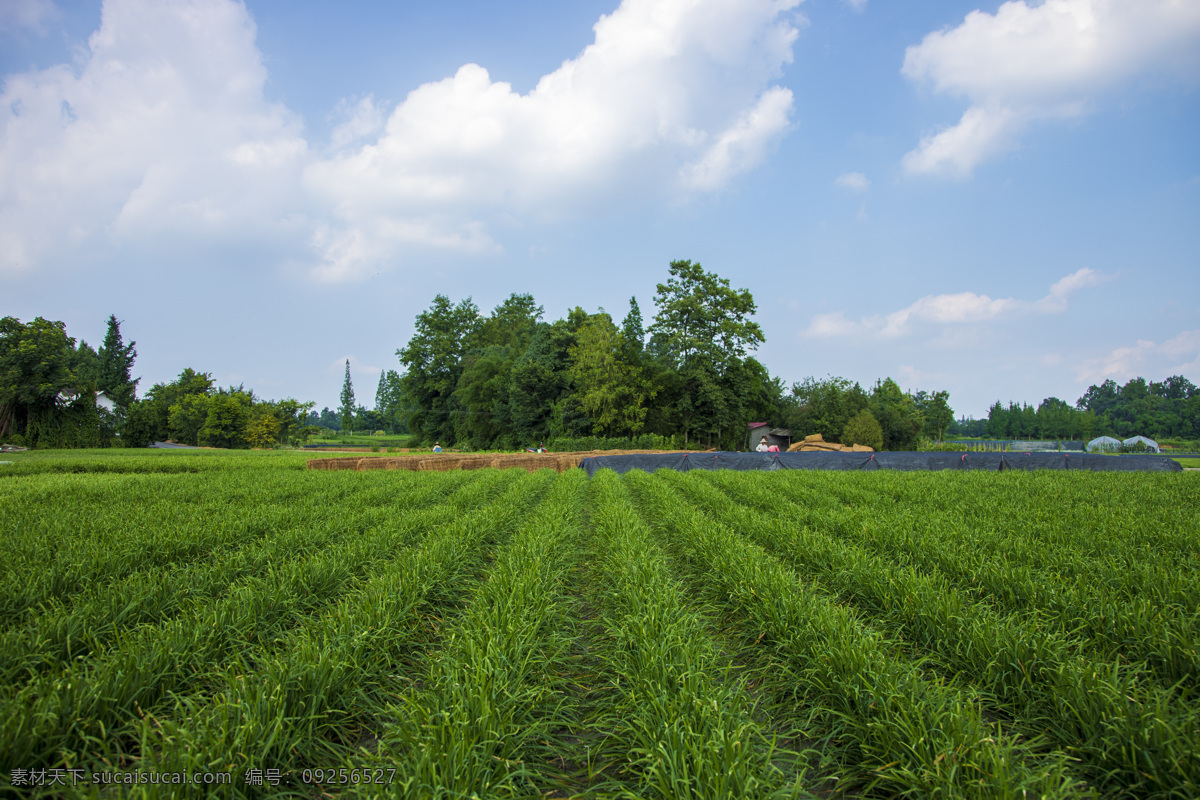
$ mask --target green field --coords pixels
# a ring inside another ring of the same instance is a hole
[[[0,468],[0,758],[6,795],[25,797],[299,796],[686,798],[849,797],[1198,797],[1200,788],[1200,485],[1195,474],[1048,472],[720,472],[600,474],[481,470],[471,472],[305,471],[305,452],[95,452],[4,454]],[[92,785],[114,771],[158,778],[168,772],[229,772],[227,786]]]

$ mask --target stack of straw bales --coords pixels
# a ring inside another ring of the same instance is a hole
[[[826,442],[821,434],[813,434],[808,436],[802,441],[794,443],[788,448],[788,452],[874,452],[872,447],[864,445],[843,445],[838,443]]]
[[[672,452],[668,451],[632,451],[596,451],[565,453],[467,454],[450,453],[413,455],[397,457],[366,456],[359,458],[323,458],[307,460],[307,468],[319,470],[348,470],[363,471],[383,469],[388,470],[445,471],[491,468],[521,468],[532,472],[547,468],[561,472],[578,467],[583,458],[588,456]]]

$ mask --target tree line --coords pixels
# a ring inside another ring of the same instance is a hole
[[[141,400],[135,397],[140,378],[130,376],[137,353],[135,341],[125,344],[116,315],[110,315],[104,342],[98,350],[67,335],[64,323],[38,318],[26,324],[13,317],[0,318],[0,441],[31,447],[143,447],[155,441],[171,439],[180,443],[228,448],[263,447],[294,442],[312,433],[304,421],[314,404],[289,399],[265,401],[243,386],[216,388],[210,374],[185,369],[174,382],[155,384]]]
[[[138,400],[132,371],[137,343],[125,343],[115,314],[99,350],[68,336],[63,323],[38,318],[26,325],[11,316],[0,320],[0,440],[37,447],[143,446],[158,439],[218,447],[263,447],[301,442],[319,428],[409,433],[418,444],[509,450],[539,444],[590,442],[591,446],[683,446],[726,449],[744,448],[751,421],[789,429],[794,439],[819,432],[827,440],[891,450],[915,450],[921,440],[966,435],[996,438],[1087,439],[1099,435],[1200,438],[1200,393],[1181,375],[1156,384],[1139,378],[1119,387],[1111,380],[1090,389],[1074,406],[1050,397],[1037,406],[994,403],[986,420],[955,420],[947,391],[908,393],[889,377],[866,387],[841,377],[807,378],[788,387],[752,355],[766,338],[752,318],[757,308],[752,295],[692,261],[671,261],[666,282],[656,285],[654,317],[647,326],[635,297],[619,324],[604,308],[592,314],[577,306],[552,323],[530,294],[513,294],[485,316],[469,297],[456,303],[440,293],[417,317],[413,337],[395,352],[401,369],[381,372],[372,410],[357,402],[347,360],[339,407],[315,412],[313,402],[263,400],[243,386],[216,387],[210,374],[185,368],[175,380],[154,385]]]
[[[98,350],[67,335],[64,323],[39,317],[26,324],[11,316],[0,319],[0,439],[33,447],[103,447],[114,438],[123,420],[122,413],[134,400],[138,379],[131,378],[130,373],[136,354],[136,342],[124,344],[119,322],[114,315],[109,317],[104,341]],[[109,399],[106,403],[96,404],[99,392]]]
[[[981,434],[997,439],[1049,439],[1088,440],[1103,435],[1124,439],[1137,435],[1161,439],[1200,439],[1200,390],[1184,376],[1172,376],[1161,382],[1147,381],[1139,376],[1120,386],[1111,379],[1097,385],[1091,385],[1074,406],[1056,397],[1044,399],[1036,408],[1028,404],[1011,402],[1006,407],[998,401],[991,406]]]
[[[443,294],[417,316],[413,338],[395,352],[403,370],[381,374],[376,407],[377,420],[405,427],[419,443],[453,445],[474,449],[506,449],[595,437],[615,443],[647,436],[685,446],[726,449],[744,448],[751,421],[790,428],[796,436],[821,432],[827,440],[899,449],[913,447],[921,434],[942,436],[953,419],[946,392],[907,394],[891,379],[879,381],[870,391],[843,379],[808,380],[788,388],[751,354],[766,340],[753,316],[757,308],[751,293],[688,260],[671,261],[667,282],[656,285],[654,318],[647,327],[635,297],[619,325],[603,308],[592,314],[577,306],[555,322],[543,321],[544,309],[528,294],[514,294],[485,316],[469,298],[456,303]],[[339,415],[352,420],[354,410],[345,403],[348,367]],[[326,408],[321,418],[336,416]]]

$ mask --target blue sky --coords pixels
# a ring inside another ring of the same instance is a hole
[[[651,319],[654,291],[673,259],[692,259],[754,293],[767,340],[757,356],[787,382],[833,374],[867,383],[891,375],[906,389],[947,389],[956,413],[983,416],[990,402],[1060,397],[1073,403],[1092,382],[1182,374],[1200,383],[1200,7],[1196,0],[1050,0],[1024,3],[737,0],[398,3],[196,0],[1,0],[0,5],[0,314],[65,320],[70,334],[98,345],[111,312],[138,346],[142,391],[191,367],[272,398],[292,396],[334,408],[348,357],[359,400],[370,406],[381,369],[395,368],[416,316],[440,292],[490,310],[512,292],[531,292],[553,320],[575,305],[623,316],[633,295]]]

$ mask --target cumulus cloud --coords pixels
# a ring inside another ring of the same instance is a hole
[[[550,217],[603,200],[633,196],[669,199],[718,190],[763,161],[790,126],[793,93],[771,83],[792,58],[800,0],[627,0],[595,24],[595,41],[521,95],[476,64],[463,65],[453,76],[420,86],[392,108],[368,96],[345,101],[333,113],[337,122],[326,144],[310,144],[298,117],[262,96],[267,76],[248,10],[234,0],[104,0],[101,23],[77,65],[9,75],[0,100],[0,271],[31,269],[124,248],[248,242],[280,251],[321,279],[340,280],[368,274],[420,247],[489,253],[502,246],[493,238],[496,220]]]
[[[383,129],[384,117],[383,109],[376,102],[372,94],[355,101],[343,99],[339,104],[335,116],[339,121],[332,131],[330,145],[334,151],[340,151],[349,146],[360,143],[365,139],[376,135]]]
[[[1088,268],[1082,268],[1054,283],[1045,297],[1035,301],[1025,301],[1012,298],[995,298],[970,292],[924,296],[906,307],[887,314],[865,317],[856,322],[847,318],[843,312],[833,312],[815,316],[803,334],[812,338],[841,338],[862,337],[891,339],[910,334],[917,324],[923,323],[941,326],[950,326],[984,322],[1023,313],[1060,313],[1066,310],[1068,297],[1080,289],[1103,282],[1105,277]]]
[[[857,172],[850,172],[839,176],[834,181],[835,185],[857,191],[864,191],[870,187],[870,181],[864,174]]]
[[[1095,384],[1111,378],[1120,383],[1135,377],[1149,375],[1176,375],[1195,376],[1200,370],[1200,329],[1182,332],[1171,339],[1160,343],[1148,340],[1138,340],[1135,344],[1114,349],[1108,354],[1084,361],[1077,373],[1077,377],[1080,382]]]
[[[91,36],[82,63],[7,76],[0,96],[0,251],[6,255],[0,270],[30,269],[130,243],[140,245],[159,236],[171,238],[178,247],[217,238],[263,238],[286,215],[298,180],[297,167],[308,149],[298,120],[285,109],[265,102],[261,91],[267,74],[254,44],[255,28],[243,6],[221,0],[115,0],[104,4],[100,28]]]
[[[967,99],[970,105],[957,124],[921,138],[918,148],[904,156],[906,172],[968,177],[979,163],[1015,147],[1021,134],[1031,122],[1042,119],[1079,117],[1095,106],[1102,93],[1137,76],[1153,72],[1173,73],[1194,82],[1200,61],[1200,4],[1175,0],[1052,0],[1032,6],[1018,0],[1004,3],[994,15],[977,10],[969,13],[960,26],[928,34],[920,44],[907,48],[902,73],[911,80],[931,85],[934,91]]]
[[[60,14],[52,0],[4,0],[0,5],[0,32],[21,29],[28,29],[40,34],[45,32],[45,24]]]
[[[766,85],[791,58],[797,30],[783,15],[800,0],[624,0],[618,9],[596,22],[594,43],[541,79],[529,94],[520,94],[476,64],[463,65],[453,77],[420,86],[392,111],[378,140],[310,166],[305,177],[311,190],[334,201],[335,217],[324,252],[327,277],[352,274],[365,264],[344,241],[361,241],[364,253],[392,250],[392,239],[382,230],[397,219],[409,219],[448,246],[487,248],[486,218],[497,209],[530,214],[554,213],[579,201],[633,187],[712,192],[761,162],[787,129],[794,100],[790,89]]]

